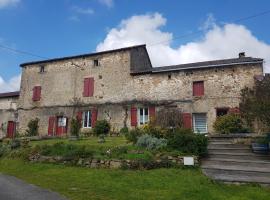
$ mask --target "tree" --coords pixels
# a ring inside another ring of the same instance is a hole
[[[241,92],[241,97],[240,108],[241,114],[242,116],[251,128],[255,120],[261,123],[268,129],[270,129],[270,75],[266,75],[263,79],[256,80],[253,88],[244,88]]]

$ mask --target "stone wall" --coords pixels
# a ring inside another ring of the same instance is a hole
[[[19,108],[20,130],[25,130],[26,125],[31,118],[38,117],[41,119],[41,133],[46,135],[48,127],[48,117],[56,114],[60,112],[65,114],[69,118],[73,116],[76,109],[72,108],[75,98],[83,110],[88,110],[94,107],[98,107],[98,119],[109,118],[113,126],[118,130],[124,126],[125,118],[128,126],[130,126],[130,109],[131,105],[145,105],[149,104],[158,106],[162,104],[172,103],[181,108],[183,112],[194,113],[207,113],[208,131],[213,132],[212,124],[216,118],[216,107],[239,107],[240,90],[246,86],[251,87],[254,83],[253,76],[262,74],[262,64],[242,65],[192,70],[184,70],[176,72],[168,72],[151,74],[133,75],[130,74],[130,52],[126,50],[97,56],[88,57],[49,62],[45,64],[45,72],[39,73],[39,65],[35,64],[23,67]],[[95,81],[93,97],[82,97],[84,77],[94,77]],[[193,81],[204,81],[205,95],[200,98],[192,96],[192,87]],[[41,99],[38,103],[32,101],[32,92],[33,86],[42,86]],[[101,66],[93,66],[93,60],[98,58]]]
[[[17,121],[17,107],[18,97],[6,97],[4,98],[0,98],[0,138],[5,137],[7,133],[7,127],[8,121]]]

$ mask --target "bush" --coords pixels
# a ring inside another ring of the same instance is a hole
[[[136,144],[137,141],[139,136],[143,135],[143,131],[141,129],[137,128],[130,130],[129,132],[125,134],[125,136],[128,141],[134,143],[132,144]]]
[[[182,113],[180,109],[176,108],[173,108],[169,107],[171,108],[166,108],[162,109],[157,112],[156,117],[153,123],[157,126],[157,125],[161,127],[162,128],[180,128],[183,126],[183,122]]]
[[[35,136],[39,135],[38,132],[39,124],[38,126],[39,120],[37,117],[36,119],[34,119],[30,120],[27,126],[28,127],[26,131],[26,134],[29,136]]]
[[[76,136],[78,137],[80,132],[81,124],[80,120],[73,118],[72,117],[71,123],[71,127],[70,132],[72,136]]]
[[[41,155],[50,156],[61,156],[69,158],[85,158],[92,157],[93,155],[93,151],[87,148],[86,146],[82,145],[66,144],[62,142],[61,142],[50,145],[46,145],[37,146],[35,147],[35,151],[39,152]]]
[[[143,131],[143,135],[144,134],[150,135],[157,138],[166,138],[168,133],[168,130],[164,128],[154,126],[151,124],[147,124],[145,125],[140,129]]]
[[[96,135],[100,135],[104,134],[107,135],[109,132],[111,127],[108,121],[106,120],[101,120],[97,121],[93,130],[94,134]]]
[[[159,139],[155,137],[153,137],[149,135],[143,135],[139,137],[137,141],[136,146],[146,148],[148,150],[157,150],[163,148],[167,146],[167,140],[162,138],[160,139]]]
[[[124,127],[120,129],[120,134],[122,135],[126,135],[129,131],[128,127]]]
[[[11,149],[16,149],[20,147],[21,145],[20,140],[16,139],[15,139],[11,141],[10,145]]]
[[[182,153],[186,153],[193,154],[201,156],[207,154],[207,150],[208,140],[204,135],[199,135],[192,133],[190,129],[178,129],[174,131],[171,136],[168,140],[168,147],[175,150],[181,151]]]
[[[239,115],[233,114],[230,114],[226,115],[218,117],[214,123],[214,127],[215,131],[216,131],[222,134],[237,133],[238,133],[248,132],[248,129],[243,127],[243,122]]]

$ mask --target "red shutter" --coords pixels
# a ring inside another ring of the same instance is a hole
[[[84,86],[83,95],[84,97],[88,97],[89,95],[89,78],[84,78]]]
[[[183,124],[184,128],[192,129],[192,120],[191,113],[182,113],[183,120]]]
[[[131,126],[137,126],[137,108],[133,107],[131,107]]]
[[[97,120],[97,116],[98,112],[97,109],[93,108],[95,109],[92,109],[91,114],[91,127],[94,128]]]
[[[35,86],[33,89],[33,98],[32,96],[33,101],[39,101],[41,98],[41,86]]]
[[[149,107],[149,111],[150,119],[151,120],[155,119],[155,108],[156,107],[153,106]]]
[[[16,126],[14,121],[8,121],[7,133],[7,137],[9,138],[13,138],[15,134],[15,130]]]
[[[85,97],[89,97],[93,96],[94,92],[94,78],[90,77],[92,78],[85,78],[84,81],[84,87],[83,96]]]
[[[89,89],[88,87],[89,91],[89,96],[92,97],[94,93],[94,78],[89,78]]]
[[[48,127],[48,134],[49,136],[53,136],[54,134],[54,129],[55,125],[54,127],[55,121],[55,117],[54,116],[50,116],[49,118]]]
[[[240,113],[240,109],[237,107],[233,107],[235,108],[230,108],[228,112],[229,113],[235,114],[239,114]]]
[[[80,122],[81,126],[82,124],[82,116],[83,112],[80,111],[78,112],[77,113],[76,119]]]
[[[196,81],[198,82],[193,82],[193,96],[203,96],[204,94],[204,82],[202,81]]]

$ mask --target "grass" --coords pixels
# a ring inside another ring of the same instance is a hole
[[[18,177],[28,182],[60,193],[72,200],[124,200],[128,199],[133,200],[159,200],[164,199],[168,200],[172,199],[195,200],[259,200],[269,200],[270,194],[270,190],[266,188],[262,188],[258,186],[246,185],[242,186],[228,185],[213,182],[201,174],[200,170],[196,169],[163,169],[144,171],[116,170],[96,169],[92,169],[73,167],[66,167],[61,165],[43,164],[34,164],[28,163],[18,160],[2,159],[0,162],[0,172]]]

